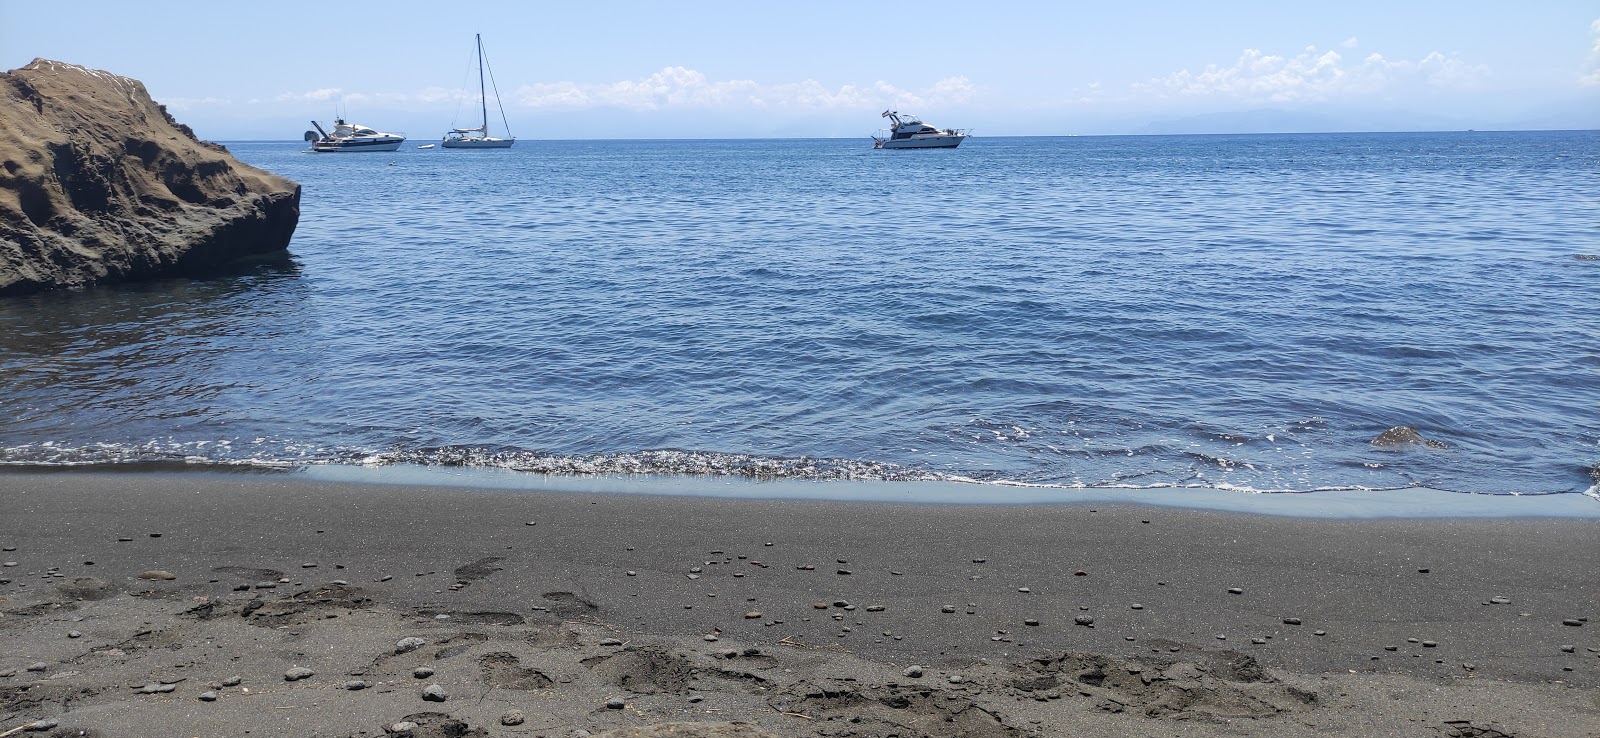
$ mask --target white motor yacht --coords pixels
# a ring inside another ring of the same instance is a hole
[[[455,128],[445,134],[439,145],[445,148],[472,149],[497,148],[508,148],[514,145],[515,138],[497,138],[489,135],[484,78],[484,56],[481,40],[481,34],[476,34],[478,66],[480,85],[479,95],[481,116],[479,126],[470,128]],[[496,89],[497,105],[501,110],[503,125],[505,121],[503,108]]]
[[[885,111],[880,115],[891,120],[892,126],[886,130],[888,135],[884,137],[873,136],[874,148],[885,149],[937,148],[955,148],[971,133],[966,129],[939,129],[924,123],[914,115],[902,115],[895,111]]]
[[[331,134],[325,131],[316,121],[311,121],[317,132],[306,131],[305,139],[312,143],[312,150],[318,152],[389,151],[396,151],[405,140],[404,133],[392,133],[380,132],[367,126],[347,123],[343,118],[336,118],[334,130]]]

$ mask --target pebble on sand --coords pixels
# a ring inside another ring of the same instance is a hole
[[[608,699],[605,706],[609,709],[620,710],[624,708],[626,704],[622,698],[618,697],[614,697],[609,699]]]
[[[168,571],[160,570],[146,570],[139,574],[137,578],[149,580],[176,580],[176,575]]]
[[[395,655],[404,654],[415,650],[427,644],[426,640],[419,637],[405,637],[396,643],[395,650]]]
[[[910,678],[919,678],[923,676],[924,672],[923,666],[915,665],[907,666],[903,671],[903,675]]]
[[[1289,625],[1298,625],[1302,624],[1302,619],[1295,617],[1285,617],[1282,622]]]
[[[314,671],[304,667],[294,667],[284,672],[284,679],[287,681],[296,681],[308,678],[314,675]]]
[[[242,677],[238,676],[231,676],[220,682],[221,686],[228,687],[238,686],[242,681]]]
[[[437,702],[443,702],[447,700],[447,695],[443,687],[438,684],[431,684],[423,688],[421,695],[423,700]]]
[[[217,692],[209,690],[197,695],[197,700],[209,702],[217,700],[218,696]]]
[[[512,726],[521,725],[525,720],[525,714],[520,710],[509,710],[500,717],[500,724],[504,726]]]
[[[1095,617],[1088,615],[1079,615],[1074,618],[1075,624],[1082,626],[1092,626],[1095,622]]]
[[[365,689],[369,686],[368,683],[363,680],[355,679],[357,680],[348,680],[343,683],[343,689],[356,691]]]
[[[430,677],[435,673],[434,669],[427,667],[417,667],[412,673],[414,678],[423,679]]]
[[[1566,626],[1577,627],[1581,627],[1584,623],[1579,619],[1563,619],[1562,624]]]

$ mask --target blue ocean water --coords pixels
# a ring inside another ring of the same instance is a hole
[[[946,480],[1072,487],[1165,487],[1284,492],[1422,487],[1485,494],[1596,493],[1600,452],[1600,132],[973,138],[955,151],[876,151],[864,140],[521,141],[511,150],[308,155],[302,143],[230,143],[235,156],[303,184],[303,215],[288,258],[250,264],[226,274],[0,300],[0,464],[466,465],[560,474],[744,475],[752,478]],[[1377,447],[1369,441],[1390,426],[1411,425],[1439,446]]]

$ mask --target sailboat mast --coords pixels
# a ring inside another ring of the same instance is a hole
[[[481,34],[475,34],[478,56],[478,61],[480,76],[480,92],[481,118],[484,136],[488,136],[486,100],[486,94],[484,85],[483,54],[481,46]]]

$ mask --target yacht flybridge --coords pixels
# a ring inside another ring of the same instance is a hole
[[[886,130],[889,135],[882,138],[873,135],[874,148],[883,149],[937,148],[956,148],[971,132],[966,129],[939,129],[924,123],[915,115],[902,115],[895,111],[886,110],[880,116],[890,119],[892,126]]]
[[[455,128],[445,134],[440,144],[444,148],[465,148],[469,149],[492,148],[508,148],[514,145],[515,138],[497,138],[489,135],[484,77],[484,57],[480,34],[475,34],[477,45],[477,55],[480,86],[479,96],[481,116],[479,126],[470,128]],[[503,125],[505,120],[503,108],[496,89],[497,106],[501,111]]]
[[[304,138],[312,144],[312,150],[318,152],[389,151],[396,151],[405,140],[404,133],[391,133],[381,132],[366,126],[348,123],[343,118],[336,118],[334,130],[331,134],[325,131],[316,121],[311,121],[316,131],[307,131]]]

